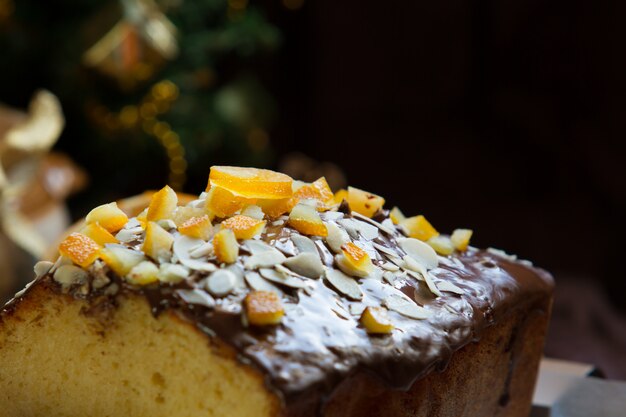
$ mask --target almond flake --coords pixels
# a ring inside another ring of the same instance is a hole
[[[261,276],[269,281],[293,288],[297,288],[297,289],[305,287],[305,283],[303,280],[296,278],[274,269],[266,268],[260,268],[259,272]]]
[[[189,251],[189,254],[191,258],[199,258],[209,256],[213,254],[214,250],[214,248],[212,242],[206,242],[194,248]]]
[[[272,267],[278,264],[282,264],[286,259],[284,255],[276,249],[272,248],[274,250],[259,253],[252,255],[245,260],[244,265],[245,268],[250,270],[265,267]]]
[[[173,230],[177,228],[176,224],[173,220],[169,219],[160,219],[162,220],[158,220],[156,223],[164,229],[170,231],[168,230]]]
[[[452,283],[448,281],[440,281],[436,283],[437,288],[441,291],[449,292],[457,294],[462,295],[466,292],[465,291]]]
[[[355,223],[360,234],[364,239],[368,240],[372,240],[378,237],[379,233],[378,232],[378,228],[368,223],[358,220],[354,220],[354,224]]]
[[[379,229],[384,232],[390,235],[394,235],[395,231],[391,228],[380,223],[370,218],[359,213],[353,211],[352,214],[355,217],[365,221],[371,224]]]
[[[193,270],[208,272],[213,272],[218,268],[213,264],[206,261],[202,261],[192,258],[191,252],[201,247],[206,243],[202,240],[189,237],[184,235],[180,235],[174,240],[173,249],[174,253],[181,264]]]
[[[427,244],[417,239],[411,238],[400,238],[396,241],[405,253],[427,269],[432,269],[437,267],[438,263],[438,257],[434,249]]]
[[[241,214],[258,220],[263,220],[265,216],[264,212],[262,211],[261,207],[260,207],[256,205],[249,205],[242,210]]]
[[[34,266],[34,270],[36,277],[40,277],[46,274],[50,271],[54,264],[52,262],[46,261],[38,261]]]
[[[387,271],[383,273],[383,279],[388,283],[393,286],[396,278],[396,275],[392,272],[391,271]]]
[[[396,265],[390,262],[385,262],[380,266],[387,271],[389,271],[394,272],[399,271],[400,268]]]
[[[277,287],[266,280],[267,279],[262,278],[260,274],[256,272],[249,271],[245,273],[245,280],[250,287],[251,288],[256,291],[269,291],[274,292],[282,296],[283,292]]]
[[[349,218],[338,219],[337,222],[340,226],[341,225],[352,239],[358,239],[359,235],[359,231],[358,226],[354,220]]]
[[[316,246],[314,242],[309,238],[305,236],[295,234],[290,237],[292,241],[300,253],[308,252],[313,254],[318,255],[318,251]]]
[[[517,260],[517,255],[507,253],[503,250],[490,247],[486,249],[488,253],[498,256],[512,262]]]
[[[397,257],[399,256],[397,252],[396,252],[390,248],[383,245],[377,244],[379,243],[372,242],[372,246],[377,250],[388,256]]]
[[[119,231],[114,237],[119,241],[125,243],[137,239],[139,235],[143,232],[143,228],[139,226],[131,228],[124,228]]]
[[[430,317],[431,313],[427,310],[419,306],[414,302],[404,297],[397,295],[390,295],[382,302],[388,309],[396,312],[407,317],[415,319],[426,319]]]
[[[315,254],[308,252],[303,252],[296,256],[291,257],[284,261],[283,265],[298,274],[310,278],[316,279],[321,277],[324,272],[324,267],[316,250]]]
[[[342,253],[341,246],[351,241],[347,232],[333,223],[326,223],[328,234],[325,239],[329,247],[336,253]]]
[[[189,270],[181,265],[176,265],[168,263],[164,263],[160,265],[159,270],[158,277],[161,282],[177,283],[186,279],[189,275]]]
[[[205,288],[212,294],[216,296],[220,297],[224,296],[228,294],[234,289],[236,282],[237,278],[232,272],[225,269],[221,269],[215,272],[214,272],[206,279],[205,284]]]
[[[247,250],[254,255],[269,251],[273,251],[276,250],[274,247],[262,241],[253,239],[243,241],[243,247]]]
[[[349,309],[351,314],[353,315],[360,316],[363,312],[367,306],[363,304],[357,303],[352,303],[354,304],[350,304]]]
[[[280,226],[284,225],[285,222],[286,221],[278,219],[280,220],[277,220],[271,223],[272,226]]]
[[[406,268],[412,271],[416,272],[420,274],[427,285],[431,292],[437,296],[442,296],[442,294],[435,284],[427,270],[423,265],[418,262],[411,256],[407,255],[403,259]]]
[[[53,279],[60,284],[65,288],[75,284],[81,284],[87,282],[88,274],[86,271],[81,268],[74,265],[62,265],[55,271],[53,275]]]
[[[211,308],[215,307],[215,300],[209,294],[204,291],[200,289],[194,289],[190,290],[183,289],[175,291],[175,292],[183,301],[189,304],[193,304],[200,305]]]
[[[327,268],[325,275],[326,280],[339,292],[344,295],[353,300],[360,300],[363,298],[363,294],[356,280],[346,275],[341,271],[331,268]]]

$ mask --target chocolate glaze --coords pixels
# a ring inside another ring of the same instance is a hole
[[[533,299],[543,299],[551,293],[553,284],[551,276],[543,270],[484,251],[471,248],[465,252],[440,258],[439,267],[430,271],[435,280],[448,281],[465,291],[462,295],[446,292],[436,299],[426,288],[426,284],[410,275],[399,275],[392,286],[383,280],[371,278],[359,279],[365,297],[360,301],[352,301],[339,294],[324,280],[307,280],[307,290],[284,289],[285,316],[279,326],[259,328],[246,326],[242,317],[241,303],[249,289],[240,288],[210,307],[184,302],[178,290],[199,289],[199,282],[205,275],[196,272],[193,278],[176,285],[162,284],[150,287],[139,288],[128,285],[109,271],[112,281],[120,286],[120,293],[129,292],[143,294],[149,302],[155,316],[166,310],[178,311],[209,337],[218,337],[236,349],[241,360],[259,368],[266,375],[268,385],[283,399],[288,410],[303,414],[321,410],[324,402],[343,378],[356,372],[365,371],[374,374],[392,388],[408,389],[415,380],[434,370],[443,370],[454,352],[468,343],[479,340],[482,330],[495,323],[519,305]],[[428,320],[414,320],[390,310],[389,315],[396,328],[390,335],[370,336],[359,323],[359,311],[366,305],[379,306],[387,295],[394,290],[402,291],[433,314]],[[289,237],[297,232],[287,227],[270,226],[261,238],[289,256],[298,253]],[[403,255],[394,240],[403,235],[397,230],[391,237],[382,231],[374,241]],[[313,237],[323,262],[329,267],[333,267],[333,255],[322,239]],[[74,291],[75,296],[94,301],[103,299],[103,289],[84,296]],[[374,264],[379,265],[387,260],[379,252],[369,252]],[[361,237],[354,240],[363,247],[371,248],[370,244]],[[241,266],[248,254],[244,251],[237,263]],[[377,213],[380,222],[388,213]],[[40,279],[51,281],[49,276]]]

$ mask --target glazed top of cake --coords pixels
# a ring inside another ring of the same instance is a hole
[[[454,351],[480,337],[480,332],[525,299],[544,296],[552,289],[551,275],[497,249],[479,250],[468,245],[472,231],[458,228],[450,235],[441,234],[422,216],[405,217],[398,209],[384,210],[384,198],[352,187],[333,194],[323,177],[309,185],[272,171],[230,167],[212,167],[206,192],[190,203],[179,207],[176,193],[168,187],[154,194],[148,209],[130,219],[113,203],[97,207],[87,215],[85,228],[69,236],[59,245],[61,256],[57,262],[37,264],[38,281],[47,280],[60,290],[99,304],[128,292],[146,296],[156,316],[168,308],[181,314],[209,337],[217,336],[235,348],[241,361],[260,368],[289,407],[325,398],[345,375],[365,369],[395,388],[408,388],[414,380],[436,368],[443,368]]]

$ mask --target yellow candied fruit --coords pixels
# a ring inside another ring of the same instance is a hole
[[[341,245],[342,255],[339,256],[338,263],[341,269],[348,274],[363,277],[369,275],[373,269],[373,265],[369,256],[365,251],[352,242]]]
[[[264,169],[226,166],[214,166],[210,168],[209,181],[209,188],[217,187],[221,187],[240,197],[259,199],[278,199],[287,198],[292,196],[292,178],[284,174]]]
[[[60,254],[69,258],[76,264],[84,268],[88,267],[91,264],[98,258],[101,247],[92,239],[80,233],[73,233],[68,236],[60,243],[59,248]]]
[[[230,216],[239,211],[245,206],[250,204],[254,204],[256,200],[237,196],[228,190],[218,186],[213,186],[209,191],[206,200],[206,207],[208,211],[218,217],[224,218]]]
[[[426,219],[422,214],[417,216],[409,217],[400,223],[406,230],[410,237],[420,239],[418,240],[426,241],[434,237],[439,235],[439,233]]]
[[[146,259],[143,253],[131,249],[117,244],[108,244],[101,250],[100,257],[118,276],[123,277],[127,274],[138,264]]]
[[[292,198],[284,198],[286,199],[266,200],[260,200],[256,203],[270,219],[274,219],[286,213],[290,212],[294,205]]]
[[[229,264],[235,262],[239,253],[239,247],[234,232],[230,229],[225,228],[217,232],[213,238],[213,244],[214,252],[219,262]]]
[[[250,324],[260,326],[271,325],[275,325],[280,323],[284,314],[284,310],[280,298],[276,293],[268,291],[252,291],[245,297],[244,304],[247,317]]]
[[[311,184],[318,190],[320,199],[323,203],[332,205],[334,202],[334,195],[325,177],[321,177]]]
[[[365,308],[360,318],[360,322],[365,328],[368,333],[373,334],[388,334],[392,332],[395,327],[389,318],[386,309],[379,307],[372,307],[370,306]]]
[[[340,189],[334,194],[333,199],[335,204],[339,204],[342,203],[343,200],[348,200],[348,191],[345,189]]]
[[[80,233],[90,238],[98,244],[98,245],[103,246],[109,243],[118,243],[118,240],[108,231],[98,223],[90,223],[81,229]]]
[[[136,216],[137,221],[139,222],[141,227],[145,229],[147,221],[147,216],[148,208],[146,208]]]
[[[128,221],[127,215],[119,208],[115,202],[112,203],[101,205],[95,208],[88,213],[85,220],[86,224],[97,223],[111,233],[119,231]]]
[[[361,214],[370,218],[380,209],[384,206],[385,200],[384,198],[360,189],[352,187],[348,187],[348,191],[347,200],[351,210]]]
[[[243,215],[236,215],[225,220],[221,224],[222,228],[230,229],[234,232],[236,239],[251,239],[262,232],[265,226],[266,222],[262,220],[260,220]]]
[[[178,227],[178,231],[182,234],[190,237],[200,239],[207,240],[212,236],[213,228],[210,217],[208,215],[204,215],[199,217],[193,217],[189,219],[183,223]]]
[[[149,261],[142,261],[130,269],[125,279],[130,283],[136,285],[146,285],[154,283],[160,279],[158,278],[159,268],[155,264]]]
[[[324,237],[328,235],[327,227],[325,225],[314,207],[300,203],[295,206],[291,211],[288,221],[289,225],[301,233],[307,235],[321,236]]]
[[[406,220],[406,217],[402,212],[397,206],[394,206],[390,212],[389,216],[393,223],[394,224],[399,224],[405,220]]]
[[[432,247],[438,254],[443,256],[447,256],[453,253],[455,249],[454,245],[449,237],[439,235],[441,236],[436,236],[429,239],[426,243]]]
[[[197,217],[201,217],[204,215],[208,215],[204,209],[195,207],[185,206],[179,206],[175,211],[172,218],[175,224],[179,227],[184,223],[192,218]],[[209,217],[212,221],[212,218],[209,214]]]
[[[146,217],[146,221],[156,221],[164,219],[171,219],[178,203],[178,198],[176,193],[170,186],[166,186],[154,194],[153,193],[148,209]]]
[[[154,259],[158,259],[163,256],[169,253],[174,241],[174,237],[168,232],[156,223],[151,221],[147,223],[144,241],[142,246],[142,250],[145,254]]]
[[[452,233],[451,240],[456,250],[463,251],[467,250],[469,243],[473,233],[473,231],[469,229],[457,229]]]

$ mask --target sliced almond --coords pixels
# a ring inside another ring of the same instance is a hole
[[[358,239],[359,237],[359,231],[358,224],[352,219],[348,218],[345,218],[337,220],[337,222],[348,234],[352,239]]]
[[[256,291],[271,291],[281,295],[284,293],[280,289],[263,278],[261,276],[259,273],[251,271],[247,271],[244,276],[245,276],[245,280],[249,287]]]
[[[364,239],[368,240],[372,240],[378,237],[379,233],[378,228],[370,224],[363,221],[358,220],[354,220],[354,224],[355,223],[360,234]]]
[[[376,227],[382,231],[390,235],[394,235],[395,233],[394,229],[392,228],[393,224],[390,225],[392,226],[385,225],[370,218],[361,214],[356,212],[352,212],[352,215],[357,218],[362,220]]]
[[[269,268],[260,268],[259,272],[261,276],[269,281],[289,287],[294,288],[304,288],[306,283],[302,280],[286,274],[275,269]]]
[[[190,273],[188,269],[181,265],[177,265],[168,263],[164,263],[160,265],[159,270],[158,277],[161,282],[172,283],[177,283],[182,281],[188,277]]]
[[[252,255],[258,254],[264,252],[277,250],[274,247],[260,240],[251,239],[243,241],[244,248],[248,250]]]
[[[419,306],[415,303],[407,298],[396,295],[390,295],[382,302],[388,309],[396,312],[407,317],[415,319],[426,319],[430,317],[431,313],[427,310]]]
[[[189,254],[191,258],[198,258],[205,257],[213,255],[214,251],[214,250],[212,242],[206,242],[194,248],[189,251]]]
[[[158,276],[159,268],[153,263],[149,261],[143,261],[133,267],[126,276],[126,280],[130,283],[136,285],[145,285],[153,283],[158,281]]]
[[[174,253],[181,264],[193,270],[208,272],[213,272],[218,268],[213,264],[206,261],[202,261],[197,259],[193,259],[191,252],[197,248],[205,246],[206,244],[203,240],[189,237],[184,235],[180,235],[174,240],[173,249]]]
[[[311,239],[307,237],[302,235],[297,235],[295,234],[290,237],[296,247],[300,253],[309,252],[317,255],[318,251],[315,243]]]
[[[403,259],[406,268],[412,271],[419,273],[422,277],[426,283],[431,292],[437,296],[442,296],[442,294],[437,287],[431,277],[427,270],[422,264],[418,262],[411,256],[407,255]]]
[[[361,289],[356,280],[346,275],[341,271],[331,268],[326,268],[325,275],[326,280],[340,293],[353,300],[360,300],[364,297]]]
[[[189,290],[183,289],[175,291],[175,294],[179,296],[185,303],[190,304],[201,305],[212,309],[215,305],[215,300],[207,293],[203,290],[197,288]]]
[[[205,286],[209,292],[215,296],[221,297],[229,294],[235,287],[236,282],[237,278],[234,273],[225,269],[221,269],[214,272],[206,279]]]
[[[144,229],[140,226],[129,228],[124,228],[119,231],[115,236],[118,241],[126,243],[136,239],[143,233]]]
[[[40,277],[48,273],[52,268],[54,264],[52,262],[46,261],[38,261],[34,266],[34,270],[36,277]]]
[[[263,220],[265,216],[264,212],[263,211],[260,206],[254,205],[248,205],[242,210],[241,214],[258,220]]]
[[[394,285],[396,277],[396,276],[393,272],[389,271],[387,271],[383,273],[383,279],[388,283],[391,285]]]
[[[88,273],[81,268],[74,265],[62,265],[55,271],[53,275],[53,279],[60,284],[65,288],[75,284],[82,284],[87,282],[88,277]]]
[[[432,269],[437,267],[438,263],[438,258],[434,249],[427,244],[417,239],[411,238],[400,238],[396,240],[398,244],[406,254],[422,265],[427,269]]]
[[[384,262],[381,266],[384,270],[388,271],[393,272],[399,271],[400,268],[396,265],[394,263],[388,262]]]
[[[465,291],[452,283],[448,281],[440,281],[436,283],[437,288],[441,291],[449,292],[461,295],[465,294]]]
[[[266,251],[258,254],[254,254],[246,259],[244,263],[245,268],[250,270],[265,267],[272,267],[278,264],[282,264],[286,259],[285,255],[272,247],[273,251]]]
[[[347,232],[342,228],[333,223],[327,223],[328,234],[325,239],[329,247],[336,253],[341,253],[341,246],[345,244],[350,242],[350,238]]]
[[[283,265],[298,274],[310,278],[316,279],[321,277],[324,273],[324,267],[317,252],[315,254],[308,252],[303,252],[298,255],[289,258],[284,261]]]

